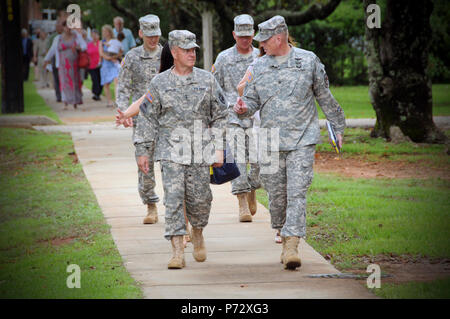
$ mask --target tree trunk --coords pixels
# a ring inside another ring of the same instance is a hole
[[[20,113],[24,112],[23,77],[23,73],[22,68],[23,64],[21,31],[20,26],[21,22],[20,9],[20,2],[11,0],[0,0],[1,26],[0,28],[1,66],[2,113]]]
[[[390,140],[390,126],[398,126],[405,135],[411,138],[414,142],[441,143],[445,142],[446,137],[434,124],[432,116],[432,105],[431,82],[427,74],[429,49],[431,38],[430,16],[433,6],[431,0],[409,1],[387,0],[386,16],[379,29],[375,28],[369,29],[366,24],[366,54],[369,76],[369,93],[377,118],[375,127],[371,133],[372,138],[380,136]],[[370,3],[376,3],[372,0],[364,0],[364,11]],[[366,11],[366,20],[369,15]]]

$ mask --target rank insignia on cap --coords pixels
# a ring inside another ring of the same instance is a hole
[[[216,69],[215,68],[214,63],[211,68],[211,73],[214,73]]]
[[[147,100],[151,103],[152,103],[153,97],[149,91],[146,96]]]

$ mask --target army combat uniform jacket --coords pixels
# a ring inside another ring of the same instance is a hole
[[[297,48],[291,47],[288,60],[283,63],[279,64],[273,56],[266,55],[256,60],[244,91],[243,99],[249,110],[238,117],[249,117],[260,109],[261,128],[279,128],[280,151],[286,151],[295,150],[302,146],[320,143],[320,133],[318,113],[315,103],[315,98],[338,135],[344,133],[345,121],[343,110],[330,92],[328,79],[323,65],[317,56],[312,52]]]
[[[150,85],[146,97],[140,107],[140,113],[149,121],[138,121],[137,131],[142,132],[153,131],[151,135],[157,136],[155,148],[155,161],[166,160],[181,164],[190,164],[194,162],[194,143],[199,143],[198,139],[194,139],[194,123],[200,124],[202,130],[209,128],[224,129],[226,122],[226,100],[219,85],[211,73],[194,67],[192,73],[182,78],[172,73],[172,68],[155,76]],[[177,133],[178,127],[190,132],[191,153],[187,161],[173,158],[173,154],[178,154],[180,145],[187,137]],[[137,148],[148,141],[141,133],[136,135],[134,142]],[[203,149],[214,140],[211,136],[203,136],[201,143]],[[213,145],[215,149],[223,149],[223,137]],[[203,165],[211,165],[215,160],[211,158],[204,158]]]

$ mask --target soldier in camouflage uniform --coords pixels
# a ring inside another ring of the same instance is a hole
[[[266,55],[258,59],[254,64],[251,77],[245,88],[243,97],[236,104],[234,109],[239,116],[249,117],[260,109],[261,129],[279,128],[279,162],[278,171],[273,174],[266,174],[264,168],[270,164],[260,162],[262,182],[268,193],[272,227],[281,231],[283,246],[281,260],[286,269],[294,269],[301,266],[298,250],[299,238],[306,236],[306,192],[312,181],[315,146],[320,140],[320,133],[318,115],[314,97],[337,133],[338,144],[342,145],[342,137],[345,125],[345,120],[343,110],[330,92],[328,79],[323,65],[315,53],[290,46],[287,40],[288,35],[287,26],[283,17],[276,16],[258,25],[259,31],[255,38],[265,47]]]
[[[150,82],[159,71],[162,46],[158,43],[161,32],[159,25],[159,18],[154,15],[147,15],[139,19],[140,26],[139,35],[143,40],[144,44],[130,50],[123,59],[121,68],[118,79],[118,83],[116,103],[118,107],[122,112],[128,109],[130,97],[133,103],[146,93]],[[152,160],[149,167],[147,174],[138,169],[138,188],[143,204],[147,205],[147,215],[144,219],[144,224],[152,224],[157,222],[158,218],[156,204],[159,199],[155,192],[155,186],[154,165]],[[150,154],[154,146],[154,139],[147,137],[148,143],[144,145],[140,145],[140,149],[136,149],[136,159],[141,154]],[[136,126],[138,121],[143,120],[139,116],[135,116],[132,121],[133,123],[133,139],[136,132]]]
[[[210,165],[220,167],[223,160],[224,137],[213,139],[195,135],[196,126],[201,131],[210,128],[222,129],[226,126],[227,111],[225,98],[219,85],[211,73],[194,67],[196,56],[195,50],[198,46],[195,41],[195,34],[185,30],[176,30],[169,33],[169,44],[174,60],[174,67],[155,76],[151,82],[146,97],[140,107],[140,114],[148,121],[139,121],[137,131],[155,131],[149,135],[158,136],[155,148],[155,160],[160,161],[164,193],[165,217],[165,238],[171,240],[173,251],[173,258],[169,261],[168,269],[185,267],[183,237],[186,233],[186,225],[183,210],[183,201],[185,201],[187,219],[192,226],[192,242],[194,246],[193,255],[196,261],[203,262],[207,257],[202,232],[208,222],[212,198],[210,186]],[[201,153],[208,145],[214,147],[215,152],[210,152],[209,156]],[[135,138],[135,147],[147,143],[145,139]],[[179,146],[191,148],[181,154]],[[199,142],[201,150],[195,148]],[[144,170],[148,164],[143,163]]]
[[[238,96],[237,87],[249,66],[259,56],[259,50],[252,46],[252,42],[254,33],[253,24],[253,19],[250,15],[245,14],[234,17],[234,27],[233,36],[236,42],[236,45],[219,53],[215,62],[212,67],[212,73],[220,84],[229,103],[229,118],[228,122],[231,130],[235,130],[237,134],[241,130],[241,138],[236,134],[233,141],[231,141],[232,149],[236,162],[241,174],[239,177],[231,181],[232,187],[232,194],[237,196],[239,205],[239,222],[251,222],[257,206],[255,190],[260,187],[259,174],[259,167],[257,163],[250,163],[250,171],[247,173],[247,168],[249,148],[249,135],[243,134],[246,129],[248,134],[252,134],[252,119],[248,118],[243,119],[239,119],[233,111],[234,104]],[[245,151],[245,160],[240,162],[237,156],[237,147]]]

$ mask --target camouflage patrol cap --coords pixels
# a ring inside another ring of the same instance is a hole
[[[254,23],[253,19],[250,15],[244,14],[240,15],[239,15],[234,18],[234,31],[236,36],[252,36],[254,35],[254,31],[253,27]]]
[[[187,30],[174,30],[169,33],[168,41],[170,47],[177,46],[184,49],[199,48],[199,47],[196,43],[196,38],[195,34]]]
[[[272,36],[280,33],[288,29],[285,20],[282,16],[277,15],[268,20],[263,22],[258,25],[259,31],[257,35],[255,36],[254,40],[259,41],[265,41],[272,37]]]
[[[144,36],[161,36],[160,23],[159,17],[155,15],[149,14],[139,19],[140,27],[140,28],[143,32]]]

